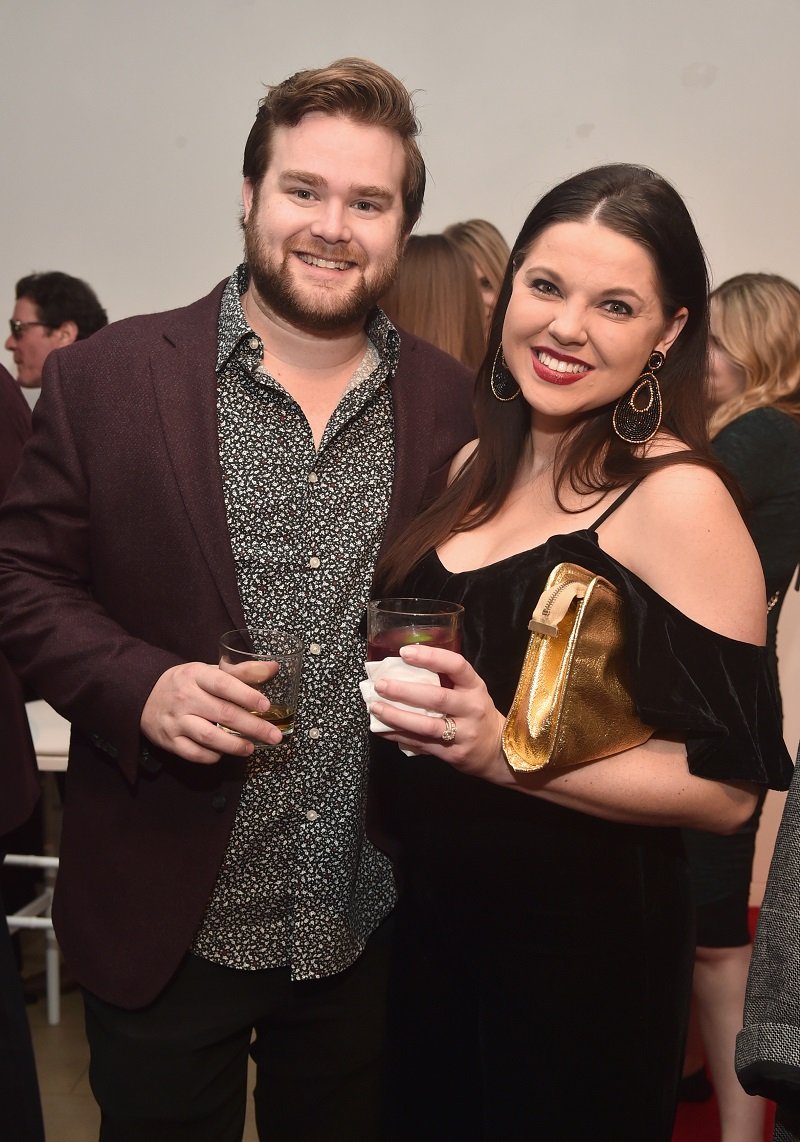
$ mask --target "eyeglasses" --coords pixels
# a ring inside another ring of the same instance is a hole
[[[12,337],[19,338],[24,331],[31,327],[39,326],[51,328],[47,323],[40,321],[20,321],[12,318],[8,320]]]

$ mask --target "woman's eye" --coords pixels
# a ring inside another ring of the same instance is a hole
[[[604,303],[604,307],[606,311],[615,316],[631,316],[633,312],[632,307],[626,303],[620,300],[616,300],[612,299]]]
[[[557,296],[559,292],[557,287],[553,283],[543,279],[536,279],[531,283],[532,289],[536,292],[549,296]]]

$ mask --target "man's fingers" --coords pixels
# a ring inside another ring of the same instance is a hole
[[[184,736],[177,736],[171,744],[171,751],[183,759],[198,764],[214,764],[220,760],[222,754],[203,747],[191,738]]]
[[[204,744],[214,743],[213,748],[218,748],[219,736],[220,732],[235,740],[237,735],[260,744],[273,746],[281,743],[283,739],[280,731],[266,719],[257,716],[253,712],[227,702],[222,702],[217,705],[213,714],[205,724],[207,728],[204,732]],[[231,750],[223,745],[222,752],[241,752]]]
[[[157,681],[142,711],[141,724],[143,732],[154,743],[191,761],[207,764],[218,760],[223,753],[244,757],[253,751],[248,738],[262,745],[277,745],[282,739],[280,731],[256,715],[266,713],[270,704],[266,697],[242,680],[206,663],[188,663],[169,669]],[[230,734],[219,726],[227,726],[236,733]]]
[[[278,671],[279,667],[277,662],[251,661],[236,663],[230,663],[222,660],[219,666],[220,671],[243,682],[250,687],[257,687],[264,684],[274,677]]]
[[[238,675],[239,665],[232,668],[209,666],[195,677],[197,686],[208,694],[221,698],[240,708],[247,710],[256,710],[264,714],[269,708],[269,700],[254,684],[268,680],[276,671],[276,664],[268,663],[239,664],[252,669],[244,671],[244,677]],[[232,674],[231,669],[237,672]]]

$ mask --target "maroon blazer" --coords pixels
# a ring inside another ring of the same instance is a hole
[[[184,309],[122,321],[48,358],[27,455],[0,516],[0,611],[8,618],[0,634],[4,648],[23,678],[73,724],[54,920],[59,940],[76,979],[105,1000],[127,1007],[145,1006],[163,988],[190,944],[212,890],[236,812],[244,773],[241,760],[226,758],[212,767],[189,763],[146,742],[139,733],[141,709],[162,672],[182,661],[215,661],[218,633],[245,625],[229,539],[219,466],[215,366],[221,283],[209,296]],[[473,434],[469,374],[453,359],[414,337],[402,336],[399,369],[392,383],[395,423],[395,477],[384,543],[390,541],[442,481],[451,455]]]
[[[25,822],[30,815],[39,793],[39,781],[34,750],[19,682],[4,656],[0,653],[0,849],[3,835]],[[4,367],[0,365],[0,500],[2,500],[12,477],[18,466],[24,444],[31,432],[31,412],[18,384]]]

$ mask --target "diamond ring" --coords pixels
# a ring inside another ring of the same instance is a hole
[[[456,723],[454,719],[446,715],[444,717],[444,728],[441,734],[441,741],[446,744],[450,744],[455,740],[456,734]]]

